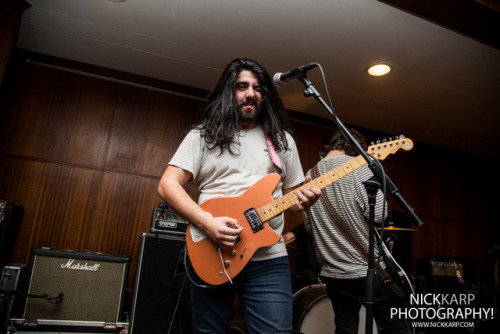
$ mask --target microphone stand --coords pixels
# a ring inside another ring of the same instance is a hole
[[[329,106],[324,100],[308,78],[307,78],[305,72],[303,76],[298,77],[298,80],[301,81],[305,88],[304,95],[306,98],[312,96],[320,103],[346,138],[356,149],[364,159],[374,175],[369,185],[364,185],[368,188],[374,188],[374,182],[379,184],[385,184],[389,193],[395,199],[405,212],[409,219],[417,226],[421,226],[423,223],[400,194],[397,188],[374,160],[370,159],[368,153],[366,153]],[[366,330],[370,329],[370,332],[366,331],[366,333],[372,334],[373,322],[373,313],[371,309],[374,301],[374,293],[373,289],[375,276],[373,271],[374,255],[374,244],[372,239],[374,238],[372,231],[375,227],[370,225],[369,259],[367,264],[369,264],[367,280],[367,299]]]
[[[381,184],[373,177],[363,182],[368,195],[369,207],[369,249],[366,292],[366,314],[365,333],[373,334],[373,310],[374,302],[376,273],[374,269],[374,242],[375,220],[375,211],[376,195],[381,186]]]

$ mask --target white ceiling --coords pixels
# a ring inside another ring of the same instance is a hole
[[[208,90],[212,88],[226,64],[236,56],[260,60],[272,75],[276,72],[283,72],[307,63],[318,62],[324,69],[335,112],[342,122],[394,135],[402,133],[416,141],[484,156],[500,153],[495,144],[500,140],[499,118],[500,92],[500,50],[375,0],[128,0],[118,3],[102,0],[27,0],[32,6],[24,13],[17,47],[31,51]],[[278,89],[287,108],[322,117],[328,117],[317,101],[303,96],[304,87],[297,79]],[[387,77],[371,78],[364,72],[367,66],[378,61],[388,61],[394,69]],[[320,71],[314,68],[307,76],[325,97]]]

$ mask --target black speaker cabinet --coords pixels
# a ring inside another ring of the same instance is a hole
[[[30,258],[29,271],[27,282],[27,296],[23,317],[30,320],[43,319],[81,321],[98,321],[115,323],[122,321],[124,301],[130,260],[128,256],[118,256],[75,251],[70,251],[40,248],[32,250]]]
[[[184,258],[185,236],[172,236],[143,233],[141,239],[134,292],[131,310],[131,321],[130,334],[161,334],[190,333],[192,326],[192,317],[189,293],[189,280],[184,269]]]
[[[6,202],[7,201],[0,200],[0,267],[7,266],[10,262],[10,260],[14,246],[18,233],[20,226],[23,213],[23,208]]]

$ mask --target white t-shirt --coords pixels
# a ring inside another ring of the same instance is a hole
[[[190,131],[185,138],[169,163],[192,173],[194,182],[200,191],[199,204],[211,198],[239,196],[260,179],[270,173],[276,172],[269,155],[265,137],[260,125],[248,131],[241,130],[238,140],[240,144],[233,145],[232,150],[234,154],[225,149],[221,154],[219,147],[209,151],[200,135],[200,131],[195,129]],[[273,199],[280,197],[283,189],[295,187],[304,181],[304,174],[300,162],[295,142],[287,132],[287,139],[289,146],[289,151],[279,153],[284,179],[277,187],[272,195]],[[286,248],[281,238],[277,244],[257,250],[251,260],[264,260],[287,255]],[[284,225],[284,216],[281,214],[269,221],[269,226],[281,236]]]

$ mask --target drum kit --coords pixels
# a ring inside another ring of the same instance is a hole
[[[318,280],[320,283],[306,286],[301,288],[293,294],[293,323],[294,333],[303,334],[323,334],[335,332],[335,325],[334,321],[335,317],[332,305],[326,294],[326,288],[319,278]],[[359,318],[358,334],[365,334],[366,314],[365,306],[361,306]],[[390,226],[383,229],[387,233],[392,234],[397,233],[409,233],[418,232],[418,230]],[[292,244],[286,244],[289,251],[289,255],[299,255],[300,251]],[[379,333],[378,326],[374,320],[373,331],[374,334]]]

